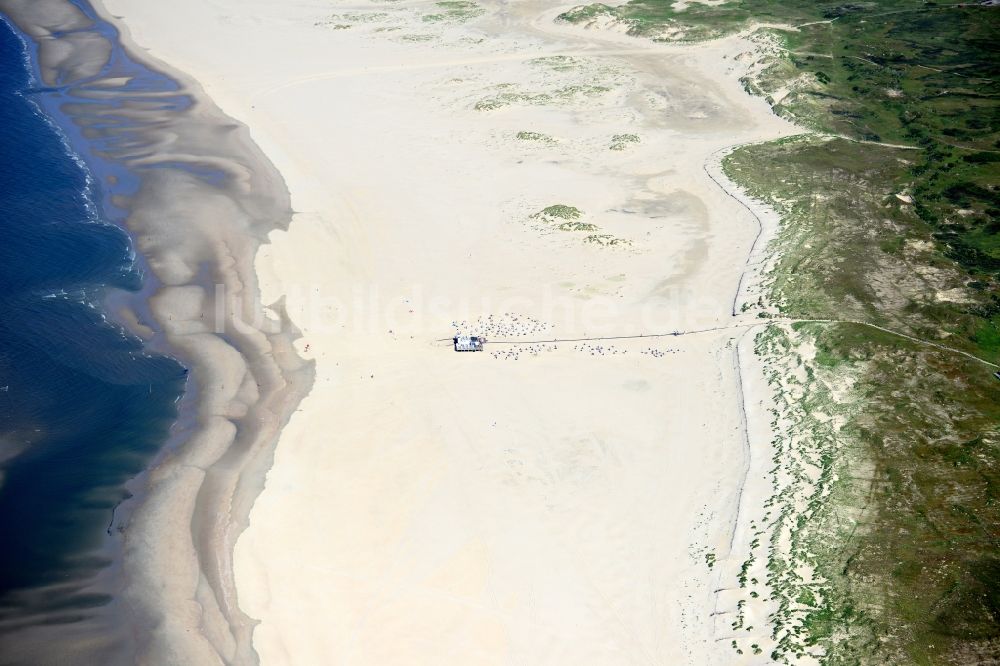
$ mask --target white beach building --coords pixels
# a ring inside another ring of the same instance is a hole
[[[460,335],[453,337],[454,347],[455,351],[483,351],[483,344],[486,342],[485,338],[477,336]]]

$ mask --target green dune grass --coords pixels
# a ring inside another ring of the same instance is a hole
[[[796,0],[749,0],[712,7],[693,3],[680,12],[667,0],[635,0],[620,6],[586,5],[562,14],[562,21],[584,22],[601,15],[626,23],[631,34],[658,40],[701,40],[746,30],[767,45],[769,55],[744,81],[748,91],[765,97],[777,112],[811,131],[804,136],[737,149],[722,164],[730,178],[783,214],[775,267],[767,277],[770,302],[791,317],[853,319],[880,324],[1000,363],[1000,41],[1000,7],[905,0],[841,3]],[[799,654],[819,654],[825,663],[967,664],[1000,655],[1000,383],[985,364],[853,324],[802,324],[789,334],[773,327],[758,337],[758,349],[774,358],[795,358],[807,372],[803,399],[786,399],[781,416],[794,437],[777,446],[796,446],[826,474],[826,492],[808,504],[808,519],[793,521],[779,492],[772,500],[770,519],[793,532],[791,559],[769,561],[770,584],[781,607],[773,617],[776,661],[794,662]],[[810,561],[822,582],[814,585],[797,578],[794,562]],[[732,644],[741,654],[755,648],[745,639]],[[759,594],[750,581],[740,579],[751,594]],[[761,24],[781,24],[789,28],[755,28]]]

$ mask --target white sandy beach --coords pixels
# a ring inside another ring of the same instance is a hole
[[[256,258],[265,303],[282,300],[301,333],[299,353],[316,361],[316,385],[281,434],[274,463],[233,556],[239,606],[255,620],[254,646],[263,664],[617,664],[734,663],[727,622],[712,614],[737,601],[719,593],[739,566],[750,507],[738,508],[740,495],[759,505],[769,493],[760,464],[746,468],[744,401],[753,441],[766,453],[765,386],[752,362],[752,338],[730,313],[757,227],[749,212],[712,180],[702,166],[726,146],[780,136],[793,130],[738,83],[750,44],[736,38],[695,46],[668,46],[553,21],[568,5],[539,2],[440,6],[434,2],[278,2],[104,0],[138,46],[198,80],[225,112],[243,123],[285,178],[297,213],[288,232],[276,232]],[[652,334],[722,327],[695,336],[529,345],[488,344],[485,354],[455,354],[449,342],[456,321],[462,331],[521,341]],[[534,215],[555,204],[582,210],[578,219]],[[740,389],[735,348],[747,374]]]

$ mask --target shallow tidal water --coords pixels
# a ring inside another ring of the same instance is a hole
[[[115,510],[129,495],[124,485],[143,471],[166,441],[185,385],[186,371],[175,359],[145,352],[141,341],[104,317],[101,303],[115,290],[140,291],[145,281],[130,240],[109,211],[101,183],[73,151],[67,133],[73,128],[56,126],[44,112],[46,95],[57,104],[59,91],[41,87],[33,75],[28,46],[8,24],[0,20],[0,201],[0,546],[0,663],[19,663],[13,636],[34,624],[70,626],[87,620],[113,601],[113,576],[107,576],[120,535]]]

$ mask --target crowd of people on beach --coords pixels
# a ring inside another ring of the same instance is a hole
[[[491,352],[491,356],[497,359],[504,360],[518,360],[523,353],[526,356],[537,356],[543,352],[550,352],[559,348],[554,344],[532,344],[530,345],[513,345],[509,347],[499,348]]]
[[[573,350],[582,352],[597,356],[626,354],[627,350],[619,348],[613,345],[595,344],[585,342],[572,347]]]
[[[674,349],[669,349],[663,350],[656,348],[651,347],[646,349],[641,350],[640,353],[650,355],[654,357],[661,358],[665,357],[669,353],[677,353],[678,350]]]
[[[544,334],[550,332],[553,326],[535,318],[520,314],[507,312],[500,316],[489,315],[470,321],[453,321],[452,326],[457,333],[481,337],[485,337],[488,341]]]
[[[527,315],[507,312],[499,316],[490,315],[478,317],[474,320],[453,321],[451,324],[457,335],[469,335],[484,338],[487,343],[501,344],[507,340],[515,344],[490,349],[490,355],[497,360],[517,360],[524,356],[537,356],[542,353],[558,350],[558,340],[530,342],[518,342],[517,339],[532,336],[552,336],[552,325]],[[612,344],[605,344],[597,340],[590,342],[581,342],[570,347],[571,351],[597,356],[612,356],[629,354],[629,350]],[[663,349],[653,347],[638,350],[640,354],[662,358],[679,350],[669,348]]]
[[[490,355],[494,358],[501,360],[517,360],[522,356],[537,356],[542,353],[558,350],[558,345],[554,343],[537,343],[528,345],[512,345],[508,347],[501,347],[491,351]],[[593,356],[611,356],[628,354],[629,350],[613,345],[584,342],[570,347],[571,351],[589,354]],[[658,358],[664,358],[669,354],[678,353],[676,349],[662,349],[651,347],[640,350],[638,353]]]

